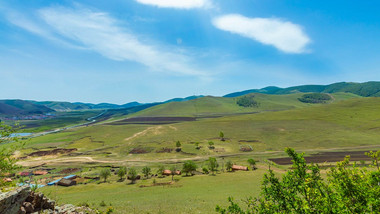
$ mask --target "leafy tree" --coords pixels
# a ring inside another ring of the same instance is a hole
[[[326,103],[328,101],[332,100],[331,96],[327,94],[323,93],[308,93],[310,94],[305,94],[300,98],[297,99],[300,101],[306,103]]]
[[[248,214],[257,213],[379,213],[380,209],[380,170],[378,166],[380,152],[371,152],[366,154],[372,158],[373,162],[370,169],[357,167],[355,163],[351,168],[349,165],[349,155],[341,162],[340,162],[327,173],[327,178],[325,181],[320,174],[320,169],[318,165],[312,164],[307,165],[302,154],[296,153],[293,149],[287,148],[286,152],[293,160],[292,168],[280,179],[276,177],[273,171],[269,169],[269,173],[264,175],[261,197],[257,198],[250,198],[246,201],[247,207],[246,209],[241,208],[238,204],[234,202],[233,198],[229,197],[230,206],[224,208],[217,206],[216,211],[223,214],[230,213]]]
[[[164,169],[165,171],[165,167],[162,165],[161,164],[157,170],[157,174],[160,176],[164,175],[163,174]]]
[[[0,145],[3,144],[8,144],[5,146],[0,146],[0,177],[4,176],[8,173],[10,173],[19,168],[21,168],[16,164],[17,160],[17,159],[12,156],[16,149],[23,145],[24,144],[20,144],[19,138],[13,134],[17,131],[17,128],[11,127],[13,126],[6,125],[0,121]],[[3,183],[3,179],[0,179],[0,187],[6,186],[8,184],[4,182]]]
[[[146,166],[142,168],[142,172],[147,179],[151,173],[151,168],[147,166]]]
[[[226,169],[227,171],[231,171],[232,170],[233,162],[229,160],[226,162]]]
[[[195,143],[196,149],[200,150],[198,149],[200,149],[199,144],[199,142],[197,142]]]
[[[100,173],[100,177],[104,179],[104,182],[106,182],[107,178],[111,176],[111,173],[109,169],[102,169]]]
[[[118,177],[119,175],[120,180],[123,180],[123,178],[126,174],[127,172],[127,168],[125,167],[120,167],[120,168],[117,173]]]
[[[239,98],[238,99],[236,103],[237,103],[237,105],[244,107],[258,107],[259,105],[259,103],[258,102],[254,100],[254,95],[247,95],[243,96]]]
[[[137,172],[135,168],[130,168],[128,171],[128,179],[132,181],[131,182],[133,185],[137,179]]]
[[[256,167],[256,161],[253,159],[251,158],[246,161],[251,165],[252,170],[258,169]]]
[[[219,136],[221,140],[221,141],[225,141],[224,134],[222,131],[220,131]]]
[[[174,179],[174,175],[176,175],[177,169],[176,165],[173,165],[170,169],[172,177],[172,182]]]
[[[205,174],[209,174],[209,171],[207,167],[205,165],[202,169],[202,172]]]
[[[210,141],[208,142],[209,146],[210,149],[214,149],[215,147],[214,146],[214,142]]]
[[[179,152],[181,151],[181,145],[180,141],[177,141],[176,144],[176,148],[177,146],[176,151]]]
[[[211,171],[213,175],[215,175],[215,171],[217,171],[218,166],[219,166],[217,162],[216,158],[212,157],[210,157],[208,161],[208,167],[210,171]]]
[[[182,172],[186,174],[187,176],[189,172],[190,173],[193,175],[193,173],[195,170],[196,172],[197,166],[194,161],[188,160],[189,161],[185,161],[183,164]]]
[[[180,141],[177,141],[176,143],[176,147],[179,148],[181,147],[181,145]]]

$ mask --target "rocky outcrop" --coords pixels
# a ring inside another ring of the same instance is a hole
[[[73,205],[69,204],[62,205],[57,207],[55,201],[49,199],[41,193],[32,192],[28,186],[24,186],[12,191],[5,193],[0,193],[0,214],[21,214],[38,213],[42,211],[43,213],[56,214],[72,214],[93,213],[97,212],[87,207],[77,207]]]
[[[4,193],[0,193],[0,213],[2,213],[17,214],[23,204],[30,193],[31,192],[29,187],[21,187],[9,192]]]

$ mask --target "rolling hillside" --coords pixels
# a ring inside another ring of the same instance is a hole
[[[380,82],[351,83],[343,82],[339,82],[341,83],[336,83],[328,85],[307,85],[297,86],[286,88],[281,88],[272,86],[260,89],[245,90],[245,91],[231,93],[224,96],[225,97],[236,97],[251,93],[277,94],[281,94],[300,93],[300,92],[305,93],[311,92],[326,93],[334,93],[341,92],[350,93],[365,97],[380,97]]]
[[[49,108],[53,109],[57,111],[66,111],[87,110],[108,109],[113,109],[128,108],[138,106],[143,104],[136,102],[127,103],[122,105],[121,105],[106,103],[93,104],[91,103],[85,103],[77,102],[73,103],[69,102],[49,101],[29,101],[36,104],[43,105]]]
[[[28,101],[20,100],[0,100],[0,115],[20,115],[39,114],[43,114],[47,113],[54,112],[54,110],[43,105],[36,104]]]
[[[216,118],[200,118],[195,121],[174,122],[167,124],[140,124],[106,123],[31,139],[31,143],[26,146],[25,153],[39,149],[47,149],[47,147],[72,148],[78,148],[78,156],[83,155],[102,159],[133,160],[137,161],[193,157],[197,156],[238,154],[242,152],[242,148],[251,148],[254,152],[275,151],[281,151],[286,147],[292,147],[298,150],[316,151],[325,149],[370,146],[378,145],[380,122],[380,114],[378,110],[380,103],[380,98],[356,98],[325,105],[316,105],[306,108],[296,108],[277,112],[270,111],[253,114],[232,115]],[[174,149],[176,140],[181,141],[183,153],[169,152],[159,152],[164,148]],[[215,149],[209,150],[208,145],[209,140],[215,142]],[[224,132],[226,141],[220,141],[219,134],[220,130]],[[199,141],[201,149],[197,150],[194,143]]]
[[[236,104],[236,103],[239,98],[214,97],[208,96],[188,101],[178,102],[172,102],[159,105],[138,112],[129,116],[193,116],[200,117],[205,116],[222,115],[268,111],[273,111],[284,110],[303,107],[307,107],[316,104],[309,104],[300,102],[298,99],[302,97],[303,93],[280,95],[272,95],[256,93],[251,95],[255,101],[256,101],[260,104],[255,107],[243,107]],[[357,95],[346,93],[336,93],[332,95],[336,101],[358,97]]]

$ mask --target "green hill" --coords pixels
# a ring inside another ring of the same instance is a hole
[[[356,147],[378,145],[380,122],[380,113],[378,109],[380,105],[380,98],[356,98],[328,104],[318,104],[305,108],[297,108],[281,111],[268,111],[255,114],[248,114],[232,115],[216,118],[199,118],[195,121],[174,122],[169,124],[146,124],[106,123],[55,134],[48,135],[32,139],[30,144],[26,145],[26,152],[49,147],[70,148],[77,148],[79,157],[82,154],[100,159],[135,160],[141,161],[148,160],[166,160],[172,158],[186,158],[198,156],[238,154],[244,151],[244,148],[251,148],[254,152],[275,151],[281,151],[286,147],[292,147],[301,150],[317,151],[322,149]],[[164,148],[175,148],[175,143],[178,139],[181,143],[183,153],[169,152],[159,152]],[[226,141],[219,141],[219,131],[224,131]],[[214,141],[215,149],[211,150],[207,147],[209,141]],[[201,149],[197,150],[194,143],[199,141]],[[141,154],[132,153],[136,148]]]
[[[36,104],[28,101],[20,100],[0,100],[0,115],[20,115],[39,114],[43,114],[51,112],[54,112],[54,110],[47,107],[43,105]]]
[[[179,102],[172,102],[159,105],[152,107],[129,116],[195,116],[200,117],[205,116],[222,115],[268,111],[273,111],[284,110],[303,107],[307,107],[313,105],[301,102],[298,100],[304,95],[303,93],[280,95],[272,95],[255,93],[251,95],[258,104],[257,106],[247,107],[240,106],[237,104],[239,97],[234,98],[218,97],[213,97],[209,96],[187,101]],[[332,95],[335,100],[340,100],[359,97],[356,95],[345,93],[337,93]]]
[[[322,93],[334,93],[341,92],[350,93],[365,97],[380,97],[380,82],[376,82],[372,81],[373,82],[358,83],[344,82],[336,83],[328,85],[307,85],[297,86],[285,88],[274,87],[274,86],[261,89],[255,89],[238,92],[233,93],[225,95],[224,97],[236,97],[251,93],[277,94],[281,94],[300,93],[300,92],[305,93],[313,92]]]

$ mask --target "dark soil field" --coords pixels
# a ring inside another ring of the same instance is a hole
[[[326,152],[314,154],[310,156],[305,157],[306,162],[309,163],[317,163],[332,162],[336,162],[341,161],[343,160],[345,156],[349,155],[351,161],[358,161],[363,160],[365,161],[372,160],[367,156],[364,153],[369,151],[348,151],[346,152]],[[275,158],[273,159],[269,159],[277,164],[282,165],[288,165],[292,164],[291,158]]]
[[[107,124],[110,125],[117,125],[136,124],[145,124],[158,125],[175,123],[187,121],[194,121],[197,119],[194,117],[133,117],[135,118],[130,118],[123,120]]]

